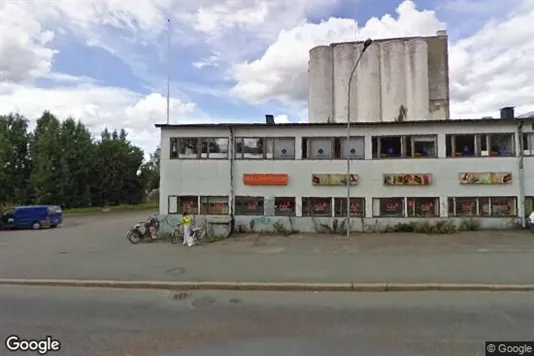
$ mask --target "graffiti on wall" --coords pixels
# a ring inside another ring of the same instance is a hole
[[[512,184],[512,172],[467,172],[465,173],[459,173],[458,177],[459,183],[464,185],[485,184]]]
[[[312,185],[333,186],[347,186],[347,174],[312,174]],[[349,174],[350,185],[358,185],[358,175]]]
[[[399,174],[383,174],[383,184],[387,186],[419,186],[430,185],[432,182],[432,174],[413,174],[401,173]]]
[[[250,220],[254,224],[258,224],[267,225],[271,223],[271,221],[269,217],[264,216],[256,218]]]

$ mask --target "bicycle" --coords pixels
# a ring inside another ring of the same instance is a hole
[[[193,239],[195,245],[200,244],[203,242],[206,234],[206,230],[200,227],[193,227],[191,230],[191,235]],[[171,236],[171,243],[176,244],[177,244],[179,240],[183,242],[183,230],[181,224],[177,224]]]

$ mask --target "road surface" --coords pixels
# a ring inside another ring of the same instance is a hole
[[[436,292],[408,293],[301,293],[255,292],[194,292],[177,295],[173,292],[161,291],[133,291],[72,288],[18,287],[4,287],[0,288],[0,334],[3,342],[6,337],[13,334],[25,339],[43,339],[48,335],[61,343],[61,350],[50,355],[97,356],[101,355],[160,356],[219,356],[242,355],[267,356],[275,355],[310,356],[334,355],[339,356],[371,355],[392,356],[414,355],[429,356],[469,356],[484,355],[484,340],[530,340],[534,334],[534,299],[532,293],[456,293]],[[0,349],[0,355],[10,355],[7,349]]]
[[[311,282],[486,283],[534,283],[534,234],[527,231],[481,232],[436,236],[417,234],[356,234],[349,242],[338,236],[318,235],[296,235],[288,237],[276,237],[255,234],[190,249],[164,241],[148,244],[131,245],[125,238],[126,231],[130,225],[146,217],[147,211],[99,216],[66,217],[65,227],[49,230],[0,232],[0,278],[100,279],[186,281]]]

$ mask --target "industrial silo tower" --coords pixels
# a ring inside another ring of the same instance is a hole
[[[384,39],[374,40],[363,56],[353,78],[351,86],[351,98],[347,98],[350,73],[363,48],[363,42],[335,43],[328,46],[319,46],[310,50],[309,73],[309,122],[314,123],[339,122],[347,122],[348,105],[351,105],[351,122],[381,122],[427,120],[449,120],[448,38],[446,31],[438,31],[437,36]]]

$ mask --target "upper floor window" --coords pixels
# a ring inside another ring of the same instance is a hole
[[[351,159],[365,159],[365,144],[364,137],[350,137],[348,148],[347,145],[347,137],[304,137],[302,140],[302,159],[347,159],[347,153]]]
[[[373,158],[387,159],[390,158],[422,158],[437,157],[437,136],[433,135],[419,135],[415,136],[381,136],[372,138]]]
[[[240,159],[295,159],[295,137],[265,138],[261,137],[251,138],[240,137],[235,139],[235,158]]]
[[[220,159],[228,159],[229,138],[202,138],[202,145],[201,158]]]
[[[208,158],[213,159],[228,158],[228,138],[211,137],[205,138],[195,137],[197,138],[176,138],[174,137],[170,139],[170,159],[191,159]]]
[[[534,133],[523,133],[523,147],[522,147],[524,156],[525,155],[534,155]]]
[[[491,156],[515,156],[514,133],[494,133],[492,134],[469,134],[447,135],[446,138],[446,157],[468,157]]]

